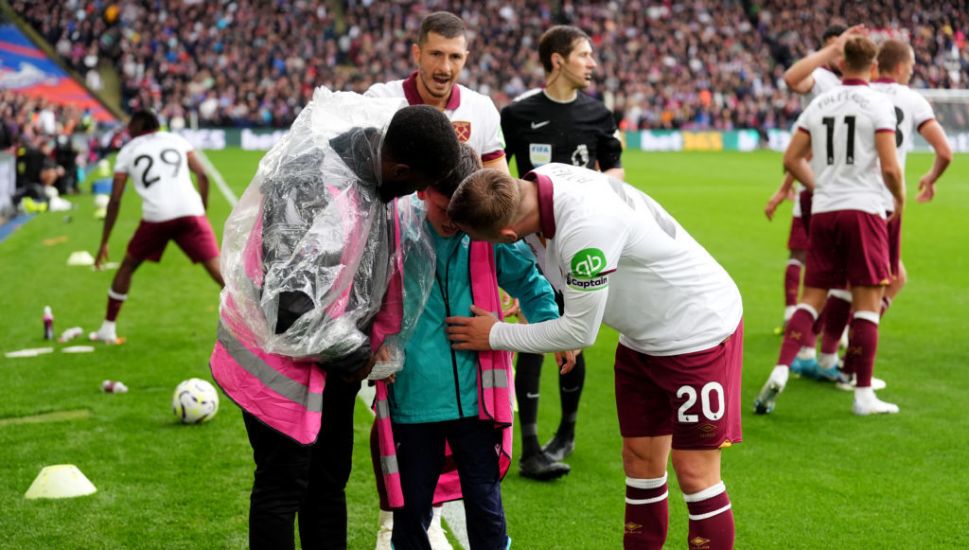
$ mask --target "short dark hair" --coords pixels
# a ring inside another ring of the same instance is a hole
[[[859,72],[869,70],[877,54],[877,48],[872,40],[862,36],[857,36],[849,39],[844,46],[844,65],[846,71]]]
[[[821,37],[821,47],[824,47],[829,39],[838,37],[842,34],[847,30],[847,26],[840,24],[832,24],[825,29]]]
[[[577,40],[581,39],[590,40],[587,34],[577,27],[565,25],[557,25],[547,30],[541,37],[539,43],[539,58],[546,72],[550,72],[553,70],[552,61],[552,55],[557,53],[567,58],[574,48]]]
[[[903,41],[895,39],[890,39],[882,43],[879,49],[877,57],[879,73],[888,73],[892,72],[902,63],[911,59],[911,46],[907,43]]]
[[[136,137],[147,133],[159,130],[160,126],[159,120],[155,114],[148,110],[138,110],[132,114],[128,124],[128,130],[132,137]]]
[[[469,145],[465,143],[461,143],[459,156],[457,164],[451,174],[447,177],[439,182],[434,186],[436,190],[446,197],[451,197],[461,182],[466,178],[475,172],[482,169],[483,165],[479,154]]]
[[[406,165],[419,174],[428,178],[428,184],[434,184],[450,175],[458,161],[460,150],[456,134],[449,120],[443,113],[428,105],[416,105],[405,107],[396,112],[389,125],[384,138],[383,149],[394,161]]]
[[[466,27],[464,21],[459,17],[452,13],[444,11],[439,11],[430,14],[423,18],[420,25],[418,40],[418,45],[425,44],[428,33],[435,33],[449,39],[461,36],[466,36]]]

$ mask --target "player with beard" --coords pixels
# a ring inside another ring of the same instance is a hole
[[[365,95],[375,97],[404,97],[410,105],[427,104],[441,110],[451,121],[460,142],[467,143],[479,153],[484,167],[508,171],[501,133],[499,113],[490,98],[457,83],[469,55],[466,26],[458,16],[448,12],[435,12],[425,17],[421,22],[418,39],[410,51],[418,69],[406,79],[375,84],[368,89]]]
[[[539,57],[546,73],[545,88],[529,91],[501,111],[502,130],[506,140],[506,156],[516,159],[519,173],[525,174],[540,166],[553,162],[600,170],[620,180],[625,177],[620,161],[622,149],[613,115],[605,105],[582,92],[589,87],[596,67],[591,41],[584,31],[572,26],[556,26],[543,33],[539,43]],[[559,392],[561,404],[561,419],[555,435],[544,447],[539,446],[537,423],[542,355],[520,353],[516,364],[516,389],[523,446],[519,469],[523,476],[540,480],[555,479],[570,472],[569,466],[560,462],[573,452],[576,420],[585,376],[584,355],[579,355],[575,369],[559,376]],[[563,305],[561,293],[557,293],[560,310]],[[517,313],[517,305],[505,314]]]

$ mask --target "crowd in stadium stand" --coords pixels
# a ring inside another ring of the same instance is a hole
[[[595,2],[532,0],[385,2],[368,0],[273,2],[250,0],[215,2],[82,1],[16,0],[11,4],[83,75],[102,57],[119,68],[125,108],[152,107],[175,128],[187,124],[194,112],[200,126],[288,126],[317,86],[363,91],[372,83],[406,77],[414,68],[408,51],[422,16],[442,8],[463,16],[471,32],[470,57],[461,83],[491,96],[500,108],[523,91],[543,84],[543,74],[535,52],[539,35],[557,22],[577,25],[591,35],[600,65],[594,92],[613,109],[623,128],[737,129],[789,128],[802,107],[798,98],[787,92],[782,80],[783,68],[816,48],[821,32],[831,22],[864,23],[876,33],[910,38],[917,56],[914,87],[965,88],[969,80],[969,3],[936,0],[845,2],[834,0],[773,0],[666,2]]]

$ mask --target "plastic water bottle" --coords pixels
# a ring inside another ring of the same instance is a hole
[[[44,340],[54,340],[55,336],[53,324],[54,322],[54,317],[50,306],[45,306],[43,312],[44,336]]]
[[[101,386],[102,391],[106,393],[127,393],[128,389],[124,383],[120,381],[104,380]]]

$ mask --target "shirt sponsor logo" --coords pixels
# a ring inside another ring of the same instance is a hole
[[[530,126],[533,130],[541,128],[549,124],[551,120],[545,120],[547,121],[535,122],[531,122]]]
[[[589,280],[598,275],[606,267],[606,258],[603,251],[597,248],[585,248],[576,253],[571,262],[571,272],[576,278]]]
[[[466,142],[470,140],[471,134],[471,121],[451,121],[452,125],[460,142]]]
[[[537,144],[533,143],[529,145],[529,160],[534,167],[542,166],[551,162],[552,160],[552,144]]]

